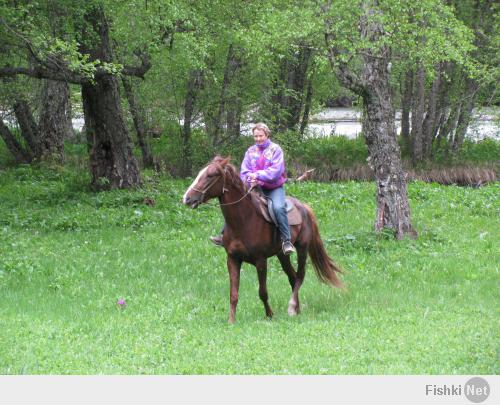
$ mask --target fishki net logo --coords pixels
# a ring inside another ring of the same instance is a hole
[[[455,384],[450,385],[446,384],[441,385],[437,384],[426,384],[425,391],[426,396],[443,397],[451,397],[455,396],[460,397],[464,395],[468,400],[474,403],[480,403],[486,400],[490,394],[490,387],[488,383],[484,378],[478,377],[474,377],[467,381],[465,385],[459,384],[455,385]]]

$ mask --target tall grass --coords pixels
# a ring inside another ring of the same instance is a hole
[[[224,251],[212,246],[207,237],[220,229],[222,217],[217,206],[205,206],[193,211],[180,204],[181,195],[191,180],[176,180],[147,171],[143,189],[92,194],[87,188],[89,181],[86,171],[57,167],[21,167],[2,170],[0,174],[0,374],[456,374],[498,374],[499,230],[499,183],[475,189],[414,182],[409,185],[413,221],[420,235],[417,240],[396,241],[386,234],[376,236],[372,230],[374,211],[374,184],[353,182],[329,184],[309,183],[290,184],[286,191],[311,205],[317,215],[323,240],[331,257],[345,269],[346,293],[335,291],[317,281],[310,266],[301,293],[302,315],[288,318],[286,309],[290,293],[288,282],[276,259],[270,260],[268,289],[276,318],[267,322],[259,297],[256,273],[252,266],[243,266],[236,326],[226,324],[229,293]],[[154,206],[144,204],[145,196],[156,201]],[[116,304],[123,297],[126,306]]]

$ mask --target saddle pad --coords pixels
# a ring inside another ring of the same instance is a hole
[[[268,199],[260,195],[254,194],[255,198],[254,200],[256,203],[258,209],[266,221],[270,223],[277,225],[274,216],[269,214],[268,205]],[[287,213],[289,225],[298,225],[302,223],[302,217],[299,211],[294,204],[292,199],[286,198]]]

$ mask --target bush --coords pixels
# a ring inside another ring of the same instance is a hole
[[[469,140],[465,140],[458,154],[456,155],[449,153],[445,147],[435,147],[433,151],[433,157],[434,163],[447,166],[468,165],[477,165],[481,166],[494,164],[498,164],[500,161],[500,141],[491,138],[487,138],[477,142]]]
[[[317,167],[327,167],[335,169],[358,166],[366,163],[368,155],[368,151],[363,138],[349,139],[344,136],[329,136],[320,138],[307,138],[293,150],[289,157],[301,164]]]
[[[500,163],[500,141],[492,139],[484,139],[478,142],[474,142],[467,140],[464,143],[459,153],[458,160],[463,162],[478,163]]]
[[[287,169],[293,178],[308,168],[316,168],[315,179],[325,181],[346,180],[353,179],[368,180],[373,176],[367,165],[368,150],[362,135],[353,140],[343,136],[305,137],[294,131],[273,133],[272,140],[282,147],[286,157]],[[454,156],[437,147],[434,151],[434,161],[423,164],[420,169],[428,171],[435,169],[465,167],[469,169],[476,167],[486,168],[498,172],[500,168],[500,141],[492,139],[485,139],[479,142],[465,141],[458,155]],[[233,165],[239,166],[246,150],[253,142],[252,136],[242,136],[216,147],[212,144],[212,140],[202,128],[193,128],[191,136],[192,168],[194,174],[216,155],[231,156]],[[160,138],[150,138],[153,155],[161,168],[175,177],[179,177],[182,164],[182,128],[175,120],[162,123],[163,133]],[[88,154],[85,139],[81,137],[66,142],[66,161],[69,166],[76,166],[84,170],[88,165]],[[0,140],[0,168],[14,165],[14,161],[3,141]],[[403,158],[406,162],[405,167],[411,167],[408,155],[403,152]],[[135,147],[134,154],[140,160],[142,151]],[[80,143],[75,141],[80,138]]]
[[[163,133],[160,138],[151,139],[151,144],[153,156],[155,156],[163,168],[171,174],[176,177],[180,175],[180,169],[182,166],[183,147],[182,142],[182,127],[176,122],[171,121],[165,124]],[[193,129],[191,135],[192,163],[196,167],[199,161],[206,157],[202,155],[208,155],[206,141],[198,129]]]
[[[215,155],[230,156],[234,158],[233,163],[238,166],[243,158],[245,151],[253,141],[252,137],[241,137],[230,144],[225,144],[218,147],[214,147],[212,140],[202,129],[192,129],[191,136],[191,144],[192,168],[194,173],[207,164]],[[170,123],[160,138],[151,140],[153,155],[160,161],[162,166],[172,175],[176,178],[180,173],[179,169],[182,167],[183,152],[182,148],[182,129],[178,123]]]

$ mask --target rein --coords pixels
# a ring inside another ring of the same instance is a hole
[[[238,200],[234,202],[226,203],[219,203],[220,206],[225,206],[232,205],[236,204],[240,202],[253,190],[254,186],[251,186],[249,190]]]
[[[223,175],[215,177],[203,190],[200,190],[194,187],[192,187],[193,190],[199,192],[201,195],[201,199],[203,200],[206,193],[220,178],[222,176],[223,180],[223,184],[222,193],[223,195],[226,191],[230,191],[225,187],[226,175],[226,168],[224,168],[224,170]],[[240,202],[253,190],[254,186],[252,185],[249,189],[241,198],[236,201],[228,203],[223,203],[219,202],[219,206],[225,206],[232,205],[236,204]],[[214,207],[216,206],[211,206],[207,204],[206,205],[210,207]]]

